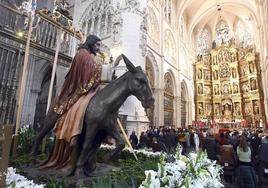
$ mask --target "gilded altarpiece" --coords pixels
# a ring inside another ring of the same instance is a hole
[[[195,103],[195,113],[196,121],[230,122],[240,122],[243,120],[254,124],[260,120],[260,119],[265,122],[265,117],[263,97],[263,90],[261,82],[261,70],[260,70],[258,54],[254,52],[250,49],[229,47],[230,46],[221,46],[221,47],[214,49],[208,54],[197,56],[197,61],[194,66]]]

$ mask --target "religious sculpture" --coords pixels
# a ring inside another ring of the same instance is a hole
[[[211,105],[210,104],[206,104],[205,111],[206,111],[206,115],[209,117],[211,114]]]
[[[237,56],[235,52],[232,52],[231,55],[231,62],[233,62],[237,61]]]
[[[238,55],[239,53],[239,60],[243,59],[245,55],[245,53],[242,49],[242,51],[239,51]]]
[[[198,71],[197,75],[198,79],[202,79],[202,69],[198,69]]]
[[[245,113],[246,115],[250,115],[252,110],[251,105],[248,101],[246,104],[245,102]]]
[[[256,79],[252,79],[250,80],[251,90],[256,90],[257,88],[257,86]]]
[[[220,78],[229,78],[231,74],[230,68],[229,67],[227,63],[223,63],[220,68]]]
[[[223,87],[222,93],[225,94],[229,94],[230,90],[229,89],[229,85],[228,84],[224,84]]]
[[[235,78],[237,77],[237,72],[236,68],[232,68],[232,77]]]
[[[214,93],[215,95],[219,95],[219,85],[214,85]]]
[[[231,121],[232,119],[232,115],[231,106],[226,103],[223,107],[223,116],[225,121]]]
[[[234,83],[233,86],[233,92],[234,94],[238,93],[238,84]]]
[[[249,91],[249,86],[248,82],[244,83],[243,82],[242,89],[244,93],[245,93]]]
[[[148,108],[153,104],[154,100],[152,96],[152,92],[149,86],[147,78],[141,67],[136,67],[130,62],[126,56],[122,55],[123,58],[129,71],[117,79],[110,83],[110,85],[99,91],[91,100],[86,109],[84,122],[83,126],[86,128],[81,131],[85,138],[80,140],[78,145],[80,148],[77,157],[77,161],[75,164],[75,175],[78,177],[82,177],[89,174],[96,169],[96,154],[103,140],[108,136],[113,137],[116,141],[116,148],[109,153],[104,159],[107,161],[112,158],[123,149],[125,145],[120,133],[116,126],[116,120],[119,108],[130,95],[134,95],[140,100],[143,107]],[[43,129],[36,137],[32,151],[35,155],[43,138],[54,126],[57,119],[56,112],[51,108],[47,115]]]
[[[205,91],[203,92],[207,95],[211,94],[211,90],[209,86],[205,86],[204,89]]]
[[[240,116],[241,115],[240,104],[239,103],[235,103],[235,114],[236,116]]]
[[[203,105],[204,104],[200,103],[198,105],[198,112],[201,116],[203,113]]]
[[[254,73],[255,72],[254,67],[254,65],[252,61],[250,61],[249,63],[248,61],[249,67],[249,73]]]
[[[197,80],[195,84],[196,88],[196,107],[197,115],[196,120],[202,121],[205,117],[199,114],[199,103],[203,103],[203,115],[217,122],[225,121],[223,122],[240,121],[241,119],[245,119],[254,123],[256,119],[260,119],[260,114],[265,117],[264,111],[259,104],[252,102],[256,100],[260,101],[262,89],[260,83],[260,77],[256,69],[259,59],[258,54],[247,48],[236,48],[232,42],[231,46],[226,44],[212,49],[210,53],[204,54],[202,59],[195,65],[196,78],[201,78],[200,69],[203,71],[202,78],[203,83]],[[209,115],[208,110],[208,104],[210,101],[213,105],[213,110],[214,116]],[[210,62],[207,62],[207,58],[210,54]],[[200,96],[201,93],[205,95]],[[246,105],[245,103],[250,103]]]
[[[218,108],[220,108],[219,105],[220,104],[215,104],[215,115],[218,116],[220,115],[220,109]]]
[[[206,80],[210,80],[210,71],[208,70],[204,70],[204,79]]]
[[[198,94],[203,94],[203,85],[202,84],[198,84]]]
[[[244,76],[246,76],[248,73],[248,64],[244,64],[242,67],[241,75]]]
[[[259,106],[258,101],[255,101],[253,102],[254,114],[259,114]]]
[[[218,80],[218,70],[216,70],[213,72],[213,76],[214,80]]]

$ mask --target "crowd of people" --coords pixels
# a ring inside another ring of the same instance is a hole
[[[185,129],[176,129],[169,127],[162,127],[158,128],[154,127],[150,127],[146,132],[142,132],[139,138],[139,140],[134,130],[130,136],[130,140],[133,147],[137,149],[150,148],[155,152],[163,151],[169,153],[174,153],[178,143],[182,146],[182,153],[185,154],[189,150],[193,150],[197,151],[199,149],[200,145],[200,138],[203,138],[203,133],[194,129],[189,130]]]
[[[139,138],[139,140],[134,130],[130,136],[130,140],[132,144],[133,148],[139,149],[150,148],[153,152],[162,151],[169,153],[174,153],[178,144],[180,144],[182,148],[182,154],[186,154],[192,151],[196,152],[201,149],[207,153],[209,159],[215,160],[222,165],[224,170],[224,179],[226,182],[233,183],[234,179],[239,179],[240,188],[245,183],[248,187],[257,187],[257,176],[260,183],[265,177],[268,177],[268,133],[262,130],[235,130],[216,133],[211,129],[182,129],[180,128],[176,129],[169,127],[162,127],[158,128],[154,127],[150,127],[146,132],[142,132]],[[225,172],[232,172],[231,174],[225,173]]]

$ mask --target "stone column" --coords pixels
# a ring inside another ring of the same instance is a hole
[[[154,110],[155,124],[156,127],[163,126],[164,124],[163,118],[164,110],[163,103],[164,105],[164,97],[163,99],[164,93],[164,89],[160,88],[155,88],[155,106]]]
[[[160,49],[161,61],[159,65],[159,72],[158,79],[160,92],[159,93],[159,102],[158,106],[159,110],[157,116],[158,114],[159,122],[159,126],[163,126],[164,124],[164,62],[165,64],[164,57],[164,19],[164,5],[165,1],[163,0],[161,0],[159,5],[160,5],[159,9],[160,17],[160,22],[159,26],[160,30],[160,41],[159,46],[160,44]]]
[[[113,40],[113,45],[111,49],[111,53],[113,56],[115,58],[122,53],[126,55],[132,63],[136,66],[141,66],[145,71],[145,57],[146,43],[143,39],[147,38],[143,36],[147,34],[143,29],[144,19],[146,18],[145,9],[147,5],[147,0],[127,0],[123,3],[114,5],[115,15],[113,15],[113,23],[112,28]],[[127,118],[127,130],[129,135],[133,130],[139,136],[142,131],[146,131],[149,125],[149,121],[144,109],[142,106],[140,101],[134,96],[130,96],[123,105],[120,109],[119,113],[128,115]],[[125,64],[121,61],[119,65],[116,69],[116,73],[118,76],[123,74],[126,70]]]
[[[174,113],[174,123],[175,127],[181,127],[181,96],[178,92],[179,95],[178,96],[174,96],[174,100],[175,106],[174,111],[173,115]],[[181,90],[179,89],[178,89],[179,91]]]

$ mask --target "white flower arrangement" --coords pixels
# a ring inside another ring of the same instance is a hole
[[[32,180],[29,180],[25,177],[16,173],[16,169],[12,167],[10,167],[7,169],[6,182],[6,188],[10,188],[14,187],[19,188],[44,188],[44,185],[40,184],[42,185],[35,184]]]
[[[142,183],[139,188],[173,188],[177,187],[182,188],[220,188],[225,186],[221,182],[220,174],[222,173],[222,168],[216,164],[216,161],[212,161],[207,158],[207,154],[204,152],[199,152],[198,154],[190,153],[188,157],[181,155],[181,151],[179,147],[176,153],[174,162],[165,162],[163,155],[158,165],[158,171],[156,172],[152,170],[145,171],[146,178]]]
[[[152,157],[161,156],[162,153],[160,152],[152,152],[152,150],[148,148],[146,149],[140,149],[138,150],[134,149],[134,152],[137,154],[141,153],[149,157]],[[114,145],[102,144],[100,148],[106,150],[111,150],[115,148],[115,146]],[[131,151],[129,147],[125,147],[123,150],[123,151],[127,151],[131,153]]]

